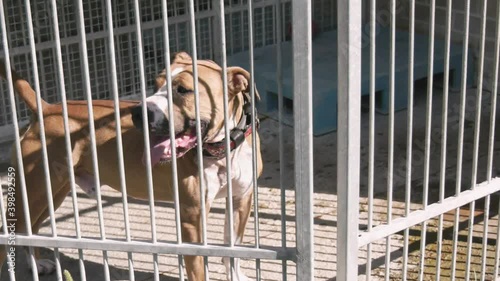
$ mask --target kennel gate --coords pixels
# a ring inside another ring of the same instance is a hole
[[[120,134],[117,134],[117,145],[119,152],[119,165],[126,239],[122,240],[107,238],[104,223],[101,191],[97,188],[97,205],[100,237],[96,239],[82,237],[80,224],[72,157],[67,157],[70,179],[76,233],[75,237],[57,235],[49,172],[49,165],[44,134],[43,122],[41,122],[43,163],[49,205],[50,223],[52,232],[50,236],[33,235],[29,226],[27,235],[16,235],[16,245],[29,247],[29,259],[35,269],[33,247],[54,247],[57,279],[62,280],[63,269],[60,263],[59,248],[69,248],[78,249],[80,272],[80,278],[86,281],[85,258],[83,250],[95,250],[102,251],[105,281],[110,279],[108,251],[128,252],[129,280],[135,280],[132,253],[147,253],[153,256],[154,279],[159,280],[159,254],[170,254],[178,256],[179,266],[179,279],[184,279],[182,260],[183,255],[205,255],[205,272],[208,266],[207,256],[223,256],[256,259],[256,278],[260,280],[260,259],[283,260],[283,280],[287,279],[286,268],[286,261],[295,261],[297,265],[297,280],[313,280],[312,180],[311,103],[311,72],[310,49],[311,33],[310,28],[312,5],[305,2],[292,4],[293,17],[307,19],[303,21],[295,21],[292,26],[298,52],[295,75],[297,83],[297,99],[304,98],[304,111],[298,111],[296,119],[305,121],[297,125],[295,131],[298,147],[307,149],[296,149],[295,156],[304,161],[298,161],[296,169],[303,172],[296,174],[296,190],[297,230],[297,247],[261,247],[259,243],[258,210],[258,191],[254,196],[255,237],[256,241],[253,246],[217,245],[207,243],[207,225],[204,204],[202,204],[203,245],[183,244],[180,237],[180,224],[178,194],[174,196],[177,240],[172,242],[160,242],[157,237],[155,207],[152,188],[151,163],[147,161],[151,237],[142,241],[131,239],[128,203],[125,185],[122,142]],[[68,109],[66,105],[67,95],[72,91],[68,89],[63,65],[60,23],[57,1],[50,1],[50,22],[49,27],[54,29],[54,40],[57,82],[63,109],[65,136],[65,148],[67,152],[71,151],[71,144],[69,132]],[[38,58],[38,46],[35,41],[38,38],[32,23],[32,11],[30,1],[25,1],[24,12],[27,19],[24,23],[29,41],[24,51],[28,51],[25,58],[32,70],[33,85],[36,91],[40,107],[41,83],[43,76],[39,75],[38,63],[42,63]],[[77,33],[82,55],[83,82],[81,90],[87,100],[94,98],[90,75],[88,50],[87,25],[85,19],[83,1],[78,1],[75,15],[78,28]],[[105,24],[107,44],[102,47],[109,52],[112,96],[116,107],[119,101],[117,70],[121,70],[116,59],[114,26],[112,21],[114,9],[110,1],[106,1]],[[24,174],[22,160],[20,153],[20,129],[19,121],[24,115],[19,115],[9,71],[6,78],[9,82],[7,87],[10,106],[10,116],[14,132],[16,156],[20,164],[18,172],[23,180]],[[145,100],[147,87],[144,67],[144,51],[141,24],[136,24],[135,28],[139,70],[138,76],[140,97]],[[0,5],[3,54],[7,70],[14,65],[10,48],[13,42],[9,40],[6,24],[8,14],[3,0]],[[224,9],[226,2],[214,3],[215,14],[219,17],[218,26],[222,35],[220,38],[223,51],[226,47]],[[253,47],[253,1],[248,1],[248,7],[238,7],[243,11],[247,10],[249,27],[248,33],[249,45]],[[164,19],[159,27],[165,38],[169,38],[168,10],[166,1],[161,2],[161,15]],[[94,170],[98,170],[94,124],[90,121],[89,132]],[[197,38],[195,29],[188,28],[191,44],[191,51],[195,65],[197,60]],[[194,1],[189,1],[186,16],[189,20],[188,27],[196,26]],[[25,183],[22,179],[19,186],[24,206],[28,205]],[[137,0],[132,3],[135,19],[141,19],[141,8]],[[271,5],[279,18],[284,10],[280,1]],[[9,234],[4,227],[4,233],[0,237],[0,243],[8,245]],[[202,163],[200,139],[198,137],[198,162]],[[229,180],[228,206],[232,206],[231,185]],[[221,52],[222,66],[226,69],[226,52]],[[252,99],[255,103],[254,83],[250,80]],[[118,128],[120,123],[119,111],[115,110],[115,117]],[[169,40],[163,40],[165,50],[170,50]],[[89,118],[93,117],[93,108],[88,104]],[[32,270],[33,280],[38,280],[37,270]],[[27,224],[31,226],[29,212],[26,207]],[[15,272],[8,270],[11,280],[15,280]],[[8,222],[6,215],[2,213],[3,226]],[[256,161],[254,156],[253,174],[256,178]],[[199,114],[197,114],[197,129],[199,134],[200,126]],[[167,54],[163,62],[168,66],[170,58]],[[167,75],[168,84],[171,92],[171,75]],[[176,161],[174,157],[173,173],[176,173]],[[43,115],[39,112],[36,117],[43,121]],[[99,176],[96,175],[95,184],[99,186]],[[281,32],[277,32],[278,41],[281,41]],[[252,126],[255,131],[255,119],[252,117]],[[148,133],[145,133],[145,143],[148,143]],[[4,199],[0,197],[1,206],[3,210]],[[178,183],[174,179],[174,193]],[[302,79],[304,73],[309,73],[308,77]],[[193,74],[196,80],[197,74],[196,68]],[[228,221],[234,221],[231,214]],[[276,24],[281,29],[281,21]],[[227,109],[227,97],[224,105]],[[168,102],[172,103],[170,94]],[[255,180],[254,189],[258,186]],[[229,113],[225,109],[225,117]],[[149,153],[149,145],[145,152]],[[203,178],[202,171],[199,178]]]
[[[385,219],[376,226],[374,218],[375,110],[375,42],[377,21],[376,0],[371,0],[369,6],[369,27],[364,34],[358,16],[361,10],[360,1],[339,1],[339,36],[343,36],[347,46],[338,67],[347,70],[338,74],[345,94],[339,97],[339,120],[343,120],[343,127],[339,127],[338,150],[338,196],[339,221],[338,232],[338,279],[343,280],[356,280],[360,274],[366,274],[366,280],[373,280],[372,267],[375,242],[381,240],[386,253],[379,255],[383,265],[380,279],[415,280],[499,280],[499,249],[500,228],[489,225],[492,198],[500,189],[500,180],[494,176],[494,160],[496,111],[500,44],[500,7],[498,1],[462,1],[416,1],[400,2],[391,0],[388,14],[391,32],[390,41],[390,109],[388,119],[388,150],[386,204]],[[408,80],[413,82],[414,47],[416,27],[416,12],[428,8],[429,58],[425,121],[425,139],[422,143],[422,151],[416,151],[412,143],[419,141],[413,137],[414,118],[414,86],[409,82],[406,145],[406,166],[404,175],[397,175],[394,171],[395,116],[394,107],[396,21],[401,19],[397,17],[396,6],[406,2],[409,26],[410,38],[408,63],[410,67]],[[463,56],[458,125],[458,137],[454,194],[445,196],[446,174],[450,173],[447,164],[454,155],[447,155],[448,148],[447,131],[453,123],[449,119],[449,59],[452,30],[458,21],[464,29],[460,34],[465,51]],[[360,116],[359,82],[361,78],[360,63],[361,34],[369,37],[370,58],[370,73],[370,92],[368,167],[367,227],[359,226],[359,187]],[[431,144],[432,114],[434,40],[437,28],[436,23],[438,12],[444,17],[445,56],[442,117],[438,135],[441,142]],[[470,27],[473,7],[481,25],[478,44],[477,87],[474,91],[474,100],[471,106],[466,98],[467,68],[474,61],[468,61],[467,50],[470,46]],[[471,181],[463,182],[462,164],[465,160],[464,129],[466,109],[474,106],[472,161]],[[418,152],[423,160],[423,191],[422,206],[414,208],[411,204],[413,163],[411,158]],[[439,159],[439,199],[431,204],[429,188],[431,145],[436,145],[441,151]],[[405,189],[404,212],[395,219],[393,202],[394,178],[403,176]],[[392,242],[396,234],[403,236],[401,275],[392,275]],[[482,109],[489,121],[483,130],[489,132],[483,150],[488,157],[483,157],[486,168],[486,178],[478,173]],[[418,231],[420,249],[418,260],[414,264],[414,275],[410,275],[409,237],[410,229]],[[488,19],[494,20],[491,29],[494,40],[492,69],[485,69],[485,39]],[[452,216],[452,247],[444,258],[444,218],[447,214]],[[478,200],[484,200],[482,229],[477,231],[475,210]],[[472,244],[476,232],[482,232],[480,249],[473,249],[478,260],[474,271],[471,264],[473,260]],[[435,229],[437,249],[430,254],[426,240],[431,228]],[[465,254],[461,254],[463,261],[458,258],[459,233],[466,238]],[[468,205],[466,227],[460,220],[461,210]],[[484,101],[484,86],[491,87],[490,104]],[[491,86],[484,81],[485,71],[492,71]],[[491,243],[495,249],[491,252],[487,246]],[[366,246],[366,256],[359,254]],[[445,260],[451,264],[448,268],[444,266]],[[358,268],[359,264],[364,264],[366,269]],[[462,184],[468,185],[463,191]],[[464,15],[457,19],[456,14]],[[459,269],[459,261],[463,268]]]
[[[391,257],[390,236],[403,230],[405,235],[403,273],[403,279],[407,278],[408,242],[409,228],[417,224],[422,224],[421,244],[425,246],[426,224],[432,218],[439,217],[439,236],[443,227],[441,218],[446,212],[456,210],[470,202],[472,210],[477,199],[486,198],[485,210],[488,214],[490,196],[500,190],[500,182],[492,176],[495,119],[496,103],[496,94],[492,95],[488,156],[487,181],[478,185],[474,175],[470,190],[462,191],[457,187],[456,196],[446,197],[440,193],[440,201],[415,211],[411,211],[409,197],[405,203],[405,217],[392,218],[393,165],[394,123],[394,109],[389,112],[389,146],[387,224],[375,226],[371,217],[366,230],[359,230],[360,128],[360,99],[361,59],[360,54],[362,30],[362,1],[339,1],[337,10],[341,12],[338,19],[339,41],[339,67],[346,70],[339,73],[339,92],[344,94],[339,94],[338,157],[338,201],[337,280],[354,280],[358,279],[359,249],[368,246],[366,271],[371,272],[371,249],[373,242],[382,239],[387,240],[385,262],[389,265]],[[102,205],[98,203],[101,239],[56,236],[53,209],[50,218],[53,231],[52,237],[40,236],[17,236],[18,245],[53,247],[58,260],[57,248],[79,248],[82,279],[85,279],[84,256],[82,249],[129,252],[130,280],[134,279],[131,252],[147,252],[153,255],[155,279],[159,272],[158,254],[190,255],[194,254],[239,257],[257,259],[297,259],[297,280],[313,280],[314,259],[313,242],[312,196],[313,176],[312,168],[311,95],[312,87],[311,42],[311,4],[297,1],[293,3],[293,17],[306,19],[293,22],[295,55],[294,66],[295,101],[303,105],[295,110],[295,170],[296,195],[297,223],[297,248],[285,246],[273,248],[265,247],[228,247],[210,244],[198,245],[186,245],[178,241],[166,243],[157,241],[156,231],[152,231],[152,237],[145,242],[132,240],[128,234],[125,241],[106,238],[102,216]],[[370,98],[370,144],[369,157],[370,165],[368,205],[369,217],[373,210],[373,197],[374,103],[375,94],[373,89]],[[32,63],[34,85],[37,93],[41,94],[37,63],[37,47],[32,24],[29,20],[26,25],[30,42],[27,49]],[[390,10],[391,44],[391,104],[393,109],[394,91],[394,52],[396,13],[396,0],[391,0]],[[479,90],[483,83],[484,43],[487,7],[485,3],[481,10],[483,15],[478,78]],[[482,91],[477,91],[478,99],[474,135],[474,174],[477,173],[479,126]],[[80,87],[88,100],[94,92],[91,83],[87,53],[83,51],[84,82]],[[58,82],[63,100],[67,91],[61,56],[61,44],[56,44]],[[82,1],[78,1],[78,40],[85,51],[87,43]],[[112,28],[112,21],[103,24],[110,33],[103,33],[108,42],[102,44],[104,52],[114,52],[115,29],[119,34],[123,29]],[[146,93],[146,83],[143,56],[137,58],[140,71],[135,77],[141,86],[136,89],[144,97]],[[370,49],[375,53],[375,0],[370,1]],[[425,172],[428,179],[429,170],[430,123],[427,124],[425,144]],[[464,135],[465,79],[462,79],[460,122],[460,133]],[[56,36],[56,43],[60,43],[56,1],[51,1],[51,14]],[[466,278],[470,278],[470,249],[474,220],[471,215],[469,225]],[[408,114],[408,146],[411,148],[413,103],[409,97]],[[415,31],[415,1],[409,1],[411,43]],[[113,71],[111,83],[113,98],[118,99],[118,89],[125,86],[117,82],[118,72]],[[431,4],[430,43],[434,38],[436,0],[431,0]],[[446,41],[449,47],[452,0],[448,0],[446,12],[447,26]],[[411,186],[411,150],[408,149],[406,185],[408,197]],[[497,25],[496,30],[494,77],[498,77],[499,29]],[[190,26],[194,25],[195,3],[191,0],[186,8]],[[10,107],[17,144],[19,140],[16,106]],[[147,52],[142,45],[141,25],[136,25],[137,49]],[[0,2],[1,30],[6,31],[4,1]],[[464,27],[469,27],[470,0],[464,0],[466,13]],[[108,0],[105,11],[107,18],[112,18],[115,12]],[[150,199],[151,229],[155,229],[154,205]],[[460,212],[455,211],[454,242],[456,247],[458,232],[457,218]],[[132,4],[135,18],[140,18],[140,4],[136,1]],[[483,255],[480,280],[485,280],[486,255]],[[168,24],[163,21],[159,27],[166,39],[168,35]],[[488,242],[488,223],[484,223],[483,243]],[[167,7],[162,2],[161,15],[167,20],[169,13]],[[498,251],[496,251],[493,277],[498,275]],[[121,69],[113,54],[111,58],[112,70]],[[228,3],[216,3],[214,10],[221,16],[220,9]],[[425,265],[422,261],[419,268],[419,279],[423,278]],[[11,42],[3,31],[2,43],[5,47]],[[6,63],[10,65],[9,48],[4,48]],[[26,18],[31,16],[30,3],[26,1]],[[4,233],[0,238],[0,243],[7,244],[8,234]],[[128,212],[126,195],[123,195],[124,215]],[[9,87],[10,104],[15,104],[12,88]],[[464,48],[468,48],[468,30],[464,34]],[[197,34],[190,33],[192,44],[198,41]],[[373,54],[370,58],[373,78],[375,62]],[[385,267],[385,278],[390,279],[390,267]],[[468,61],[464,56],[462,69],[466,72]],[[442,172],[447,157],[442,156],[440,164]],[[224,24],[213,24],[214,28],[224,30]],[[493,93],[497,90],[496,78],[492,83]],[[108,262],[104,253],[104,267],[107,272]],[[251,24],[248,34],[251,42],[253,33]],[[432,83],[428,84],[428,93],[432,95]],[[408,89],[411,98],[414,90],[411,84]],[[446,141],[442,141],[442,150],[446,152]],[[251,0],[246,11],[253,11]],[[447,98],[447,81],[446,83],[443,98]],[[165,40],[165,49],[169,50],[169,40]],[[61,278],[62,268],[58,267],[57,274]],[[221,60],[225,61],[225,53],[220,52]],[[445,71],[445,82],[449,77],[449,71]],[[427,179],[423,189],[429,191]],[[198,49],[188,46],[195,54]],[[252,22],[253,17],[249,15],[248,20]],[[429,53],[433,55],[431,43]],[[408,58],[412,66],[412,55]],[[430,78],[434,68],[430,67]],[[73,202],[77,196],[73,191]],[[275,13],[284,11],[276,8]],[[496,24],[500,23],[497,13]],[[497,235],[496,240],[497,249],[499,240]],[[36,271],[32,277],[37,280]],[[278,39],[283,33],[277,32]],[[163,60],[168,63],[168,55]],[[432,66],[432,56],[428,63]],[[448,121],[443,117],[443,125]],[[464,142],[459,137],[459,144]]]

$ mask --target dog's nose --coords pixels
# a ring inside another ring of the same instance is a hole
[[[138,105],[131,109],[131,115],[133,123],[136,128],[141,129],[143,128],[143,122],[142,105]],[[148,122],[151,124],[152,121],[154,121],[154,113],[149,108],[145,109],[147,110]]]
[[[142,105],[138,105],[131,109],[131,114],[133,123],[136,128],[141,129],[143,128],[143,120],[142,115],[143,117],[142,110]]]

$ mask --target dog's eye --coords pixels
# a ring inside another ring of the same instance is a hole
[[[177,93],[182,94],[186,94],[192,92],[192,90],[186,88],[180,85],[177,88]]]

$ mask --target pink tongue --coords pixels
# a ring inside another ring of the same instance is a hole
[[[156,144],[155,146],[154,142],[155,143],[153,139],[150,140],[151,165],[152,167],[160,161],[164,155],[167,150],[171,156],[171,143],[170,138],[167,138],[166,140]],[[144,153],[143,159],[143,163],[146,163],[146,158]]]
[[[156,165],[161,159],[168,158],[172,158],[172,152],[170,138],[166,138],[165,140],[152,136],[150,140],[151,162],[152,166]],[[176,147],[185,148],[189,148],[195,145],[196,139],[195,135],[183,135],[175,139]],[[143,158],[143,163],[146,164],[146,158],[144,153]]]

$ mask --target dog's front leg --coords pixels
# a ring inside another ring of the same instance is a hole
[[[201,230],[201,213],[200,208],[195,206],[189,207],[182,207],[182,205],[180,209],[181,215],[181,224],[182,238],[184,243],[202,243]],[[185,265],[187,274],[188,281],[200,281],[205,280],[205,276],[204,267],[203,257],[199,256],[184,256]]]
[[[240,198],[233,197],[233,221],[234,225],[233,227],[234,231],[233,240],[234,244],[241,244],[243,238],[246,225],[250,214],[252,203],[252,192],[249,193]],[[234,260],[234,267],[232,271],[233,279],[231,279],[231,271],[230,258],[224,256],[223,261],[226,268],[227,280],[230,281],[245,281],[249,280],[242,272],[240,266],[240,259],[236,258]],[[230,210],[226,209],[225,216],[225,220],[224,243],[228,245],[230,240],[229,230],[230,232],[229,219],[229,214]]]

